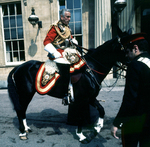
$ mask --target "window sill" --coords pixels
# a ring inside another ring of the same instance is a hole
[[[12,66],[10,67],[15,66],[16,66],[20,65],[26,61],[22,61],[20,62],[8,62],[4,65],[7,66]]]

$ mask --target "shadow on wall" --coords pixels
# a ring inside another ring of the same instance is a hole
[[[40,28],[38,28],[35,40],[35,42],[32,38],[31,43],[30,47],[29,45],[28,54],[32,57],[34,57],[37,52],[37,44],[36,46],[37,37],[39,34]]]
[[[34,57],[37,52],[37,46],[33,39],[31,41],[31,45],[29,47],[28,54],[32,57]]]
[[[111,29],[109,23],[107,21],[106,27],[102,34],[102,38],[104,42],[105,40],[105,42],[111,39],[112,38],[111,35]]]

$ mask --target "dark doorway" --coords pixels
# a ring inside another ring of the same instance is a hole
[[[141,32],[145,32],[147,35],[147,39],[149,43],[150,46],[150,1],[149,0],[145,0],[145,2],[144,0],[141,6]]]

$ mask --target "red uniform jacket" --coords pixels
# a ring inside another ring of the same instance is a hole
[[[56,31],[54,25],[49,31],[46,36],[43,42],[44,46],[45,46],[49,43],[53,43],[54,40],[57,36],[58,35]],[[57,51],[59,51],[61,53],[65,50],[61,49],[57,49]],[[72,36],[71,37],[72,39]]]

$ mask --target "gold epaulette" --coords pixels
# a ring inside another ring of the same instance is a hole
[[[61,26],[61,22],[59,21],[58,21],[54,23],[50,26],[49,32],[50,30],[54,25],[56,31],[58,34],[58,35],[53,42],[54,45],[59,45],[63,43],[66,39],[70,39],[71,37],[71,31],[69,27],[70,26],[63,26],[63,31],[60,31],[60,28],[58,27],[59,23]]]
[[[48,29],[47,34],[51,29],[53,26],[58,26],[58,21],[55,21],[52,25],[51,23],[49,30]]]

